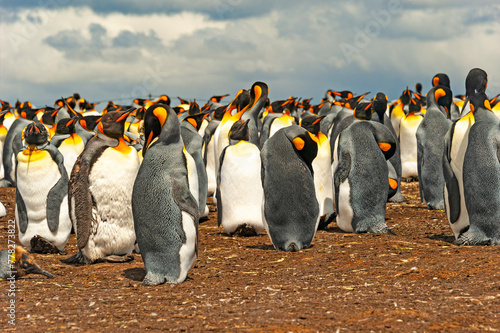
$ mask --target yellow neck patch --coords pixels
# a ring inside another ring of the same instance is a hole
[[[115,147],[111,147],[114,149],[118,151],[123,154],[129,154],[130,152],[133,148],[132,148],[126,144],[123,138],[120,138],[119,140],[119,144]]]
[[[27,148],[26,148],[19,154],[18,155],[18,162],[25,163],[38,161],[48,157],[50,155],[47,151],[43,150],[31,150]]]

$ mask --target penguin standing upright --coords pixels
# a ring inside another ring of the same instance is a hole
[[[435,86],[427,94],[427,111],[416,132],[417,144],[418,176],[421,201],[427,204],[428,209],[444,210],[444,179],[442,165],[442,161],[444,153],[444,138],[452,123],[450,119],[450,109],[452,102],[452,93],[449,88],[442,86]]]
[[[207,173],[202,154],[203,143],[203,139],[198,132],[198,130],[208,113],[202,113],[199,108],[198,104],[195,102],[191,102],[187,117],[180,123],[181,134],[186,150],[191,156],[194,159],[198,182],[198,194],[199,216],[201,218],[207,217],[209,212],[207,204],[208,182]]]
[[[224,112],[225,106],[221,106],[213,110],[212,114],[211,119],[205,130],[203,137],[203,157],[206,168],[207,176],[207,196],[212,196],[215,192],[217,186],[216,183],[216,178],[215,153],[214,134],[221,121]]]
[[[71,175],[69,185],[69,200],[70,214],[76,234],[79,252],[73,256],[65,260],[66,263],[94,263],[101,260],[112,262],[123,262],[133,259],[130,255],[134,247],[135,241],[135,235],[131,204],[132,189],[140,164],[137,151],[126,144],[123,138],[124,124],[130,112],[126,111],[113,111],[105,114],[98,124],[97,135],[89,141],[75,163]]]
[[[81,137],[75,132],[75,128],[76,118],[64,118],[59,121],[56,128],[56,133],[50,142],[56,146],[64,157],[64,165],[69,176],[78,157],[83,151],[85,146]]]
[[[301,119],[301,126],[307,130],[315,136],[318,142],[318,152],[316,158],[312,161],[312,166],[314,173],[314,180],[316,191],[316,195],[319,204],[320,220],[318,227],[321,230],[326,228],[330,222],[334,220],[335,216],[333,204],[333,175],[331,161],[330,143],[326,135],[320,132],[320,123],[324,116],[320,117],[314,115],[310,115]]]
[[[178,121],[175,112],[170,106],[156,104],[147,109],[144,121],[146,142],[143,152],[144,158],[133,188],[132,203],[137,240],[145,266],[146,274],[142,285],[156,285],[164,283],[179,283],[185,280],[188,272],[198,254],[198,208],[197,199],[193,197],[189,189],[187,165],[183,152],[183,145]]]
[[[217,179],[218,183],[216,196],[217,200],[218,225],[223,227],[225,231],[229,234],[239,233],[243,235],[254,235],[259,233],[264,229],[264,225],[262,213],[263,192],[261,178],[261,161],[259,148],[254,144],[249,142],[250,136],[250,132],[248,126],[249,120],[239,120],[233,124],[229,133],[230,145],[225,148],[220,157],[220,165]]]
[[[4,169],[4,178],[0,182],[0,187],[6,187],[15,186],[15,156],[22,147],[23,143],[22,142],[21,133],[26,126],[35,120],[39,110],[33,109],[30,107],[31,103],[26,102],[21,104],[21,108],[19,110],[20,117],[12,123],[5,138],[2,154],[2,161]],[[23,105],[27,105],[27,107],[22,107]]]
[[[389,189],[388,183],[389,173],[386,161],[394,154],[396,147],[396,140],[386,127],[376,122],[366,121],[355,121],[340,133],[334,148],[335,155],[333,169],[334,174],[335,202],[338,227],[345,231],[359,233],[367,232],[380,233],[392,233],[388,228],[385,222],[386,203]]]
[[[19,230],[19,240],[26,247],[34,252],[51,253],[56,253],[63,250],[71,232],[71,222],[69,217],[67,199],[68,176],[63,163],[63,157],[56,147],[49,143],[50,135],[46,127],[39,123],[31,122],[23,131],[24,149],[17,154],[16,180],[16,206],[15,210],[16,220]]]
[[[303,128],[297,125],[293,125],[281,129],[265,142],[261,152],[262,166],[262,182],[264,193],[263,211],[266,230],[274,246],[278,250],[295,252],[310,245],[315,235],[320,219],[318,202],[316,198],[312,164],[318,150],[317,139]]]
[[[399,137],[401,160],[401,177],[409,181],[413,180],[418,178],[417,147],[416,131],[423,119],[423,116],[421,112],[421,105],[418,99],[410,98],[410,101],[408,105],[408,112],[400,120]]]
[[[475,122],[470,129],[468,136],[468,144],[463,163],[463,177],[464,197],[470,224],[469,229],[459,236],[456,243],[460,245],[470,245],[481,244],[496,245],[500,244],[500,120],[493,112],[485,93],[481,92],[471,95],[470,100],[470,109],[474,114]]]
[[[450,129],[445,136],[445,156],[443,159],[443,172],[445,180],[444,194],[445,208],[448,220],[456,239],[469,228],[469,216],[464,195],[464,180],[463,167],[465,154],[468,148],[469,134],[470,129],[475,122],[474,112],[468,112],[460,118],[453,122]],[[478,68],[471,69],[466,78],[465,84],[466,88],[466,98],[462,110],[466,107],[470,97],[475,94],[486,90],[488,79],[486,72]]]

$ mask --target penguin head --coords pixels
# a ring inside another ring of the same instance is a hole
[[[383,116],[387,109],[388,102],[388,98],[387,97],[384,93],[380,92],[378,93],[377,93],[372,101],[372,106],[373,112],[376,112],[379,116],[381,122],[383,122]]]
[[[231,127],[229,133],[229,139],[237,142],[242,140],[247,141],[249,140],[250,136],[248,125],[250,118],[245,121],[241,120],[236,121]]]
[[[100,120],[101,120],[102,116],[97,115],[93,115],[91,116],[77,117],[77,122],[86,130],[90,132],[93,132],[97,125]]]
[[[316,158],[318,150],[318,139],[313,135],[304,129],[296,125],[295,125],[284,128],[285,134],[290,141],[298,155],[302,158],[312,173],[313,173],[312,165],[312,161]]]
[[[422,111],[421,110],[421,101],[417,98],[410,97],[410,100],[408,106],[408,114],[410,113],[414,113]]]
[[[441,73],[435,74],[432,80],[432,86],[443,86],[449,88],[450,88],[450,80],[447,74]]]
[[[169,122],[170,118],[175,118],[175,112],[170,106],[163,104],[154,104],[148,108],[145,114],[144,121],[144,134],[146,141],[142,152],[144,157],[145,157],[147,151],[153,143],[154,139],[159,137],[163,130],[165,124],[169,123],[177,125],[176,128],[178,132],[178,120],[174,119]],[[176,135],[176,139],[178,139],[178,133],[175,133],[174,126],[170,128],[165,128],[165,131],[171,131],[168,134]]]
[[[497,94],[497,95],[489,100],[490,104],[492,108],[496,106],[500,101],[500,94]]]
[[[350,109],[354,110],[358,104],[362,101],[364,97],[370,93],[371,92],[367,92],[363,94],[358,96],[353,97],[347,100],[347,101],[344,106]]]
[[[40,120],[40,122],[46,125],[55,125],[57,115],[60,108],[54,109],[56,108],[49,107],[47,107],[42,109],[44,113],[43,114]]]
[[[40,111],[40,109],[34,109],[30,107],[24,107],[19,110],[19,113],[20,117],[21,117],[28,120],[34,120],[37,115]],[[28,101],[27,103],[29,103]],[[23,102],[22,104],[24,104]],[[31,106],[31,103],[30,104]]]
[[[489,100],[484,92],[478,92],[480,93],[476,93],[471,96],[470,97],[470,107],[472,112],[476,112],[479,108],[483,108],[492,111],[491,106]]]
[[[471,96],[476,93],[485,92],[488,84],[488,78],[487,73],[483,70],[479,68],[472,68],[469,72],[466,78],[465,84],[466,90],[466,98],[461,111],[463,111],[469,100]]]
[[[201,111],[198,104],[194,101],[189,104],[188,116],[183,120],[188,122],[198,131],[200,128],[203,121],[208,115],[208,110],[204,112]]]
[[[136,111],[135,118],[139,120],[145,119],[144,118],[144,116],[146,111],[146,107],[144,105],[142,106],[138,109]]]
[[[447,118],[450,118],[450,109],[453,98],[452,91],[448,87],[444,86],[436,86],[431,88],[427,95],[427,104],[430,106],[436,104],[441,110],[442,108],[446,112]]]
[[[259,81],[256,81],[252,86],[250,90],[250,99],[245,109],[250,109],[256,107],[260,110],[264,105],[268,95],[269,90],[267,84],[263,82]]]
[[[170,107],[171,101],[171,100],[169,96],[165,94],[163,94],[154,102],[158,104],[162,104],[169,105]],[[187,103],[183,103],[181,104],[185,104]]]
[[[43,124],[39,123],[32,122],[25,127],[22,133],[22,137],[23,141],[25,141],[27,145],[33,145],[38,146],[47,143],[50,139],[50,134],[46,127]]]
[[[412,97],[411,89],[410,91],[408,88],[407,86],[406,91],[405,89],[400,97],[400,100],[403,105],[408,105],[410,102],[410,100]]]
[[[308,115],[301,119],[300,122],[301,127],[305,128],[308,131],[315,135],[317,135],[320,131],[321,120],[326,116]]]
[[[364,103],[359,103],[354,110],[353,114],[356,119],[361,120],[371,120],[372,118],[373,108],[372,110],[373,103],[371,102],[362,102]]]
[[[29,256],[27,251],[17,245],[15,248],[15,260],[16,276],[17,278],[28,274],[40,274],[48,277],[49,278],[55,277],[50,273],[40,268],[30,256]]]
[[[420,83],[416,83],[415,85],[415,89],[418,94],[421,94],[422,92],[422,84]]]
[[[213,111],[212,115],[213,119],[220,120],[218,121],[222,120],[223,117],[227,107],[229,106],[227,104],[226,106],[222,106],[218,107]]]
[[[133,110],[129,110],[127,111],[115,111],[109,112],[102,116],[97,126],[97,131],[109,137],[117,139],[123,138],[125,122],[129,115]]]
[[[73,118],[65,118],[58,121],[56,131],[57,134],[70,134],[75,133],[75,125],[78,120],[79,119],[75,117]]]
[[[215,95],[210,98],[209,101],[213,103],[220,103],[222,99],[230,95],[228,94],[224,94],[226,95]]]

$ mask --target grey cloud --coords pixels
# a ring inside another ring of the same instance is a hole
[[[161,40],[158,36],[155,31],[151,30],[146,34],[142,32],[134,33],[130,31],[126,30],[122,30],[112,41],[112,45],[115,47],[121,47],[125,48],[136,47],[153,47],[161,45]]]

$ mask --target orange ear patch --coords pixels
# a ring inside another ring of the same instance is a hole
[[[293,139],[292,142],[297,150],[299,150],[299,151],[303,149],[305,145],[305,141],[301,138],[299,137],[297,137]]]
[[[390,178],[389,179],[389,185],[391,189],[396,189],[398,184],[397,185],[397,180]]]
[[[378,144],[381,150],[385,152],[391,149],[392,145],[388,143],[382,142],[378,143]]]
[[[436,102],[439,98],[440,98],[446,95],[446,92],[444,91],[445,90],[440,88],[436,90],[434,94]]]
[[[158,107],[154,109],[153,113],[159,120],[162,128],[165,123],[167,118],[167,111],[165,108],[161,107]]]
[[[491,106],[489,100],[486,99],[484,102],[484,107],[489,110],[492,111]]]
[[[435,86],[439,85],[439,79],[438,77],[434,77],[432,82],[433,84],[433,86]]]

